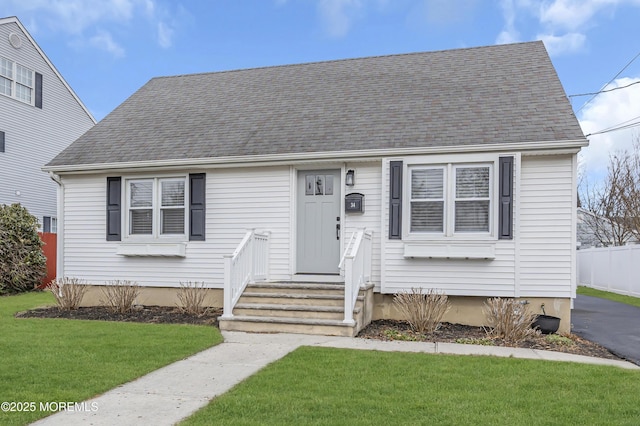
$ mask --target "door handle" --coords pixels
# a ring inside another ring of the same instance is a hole
[[[339,240],[340,238],[340,224],[336,224],[336,239]]]

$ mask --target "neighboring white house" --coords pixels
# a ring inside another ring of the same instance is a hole
[[[0,204],[20,203],[28,209],[31,214],[37,217],[44,231],[55,232],[57,220],[57,186],[41,168],[57,154],[94,125],[95,120],[21,23],[16,17],[0,18]]]
[[[454,306],[444,320],[478,325],[483,323],[482,305],[488,296],[525,298],[536,312],[544,302],[547,313],[562,317],[561,330],[568,331],[576,280],[576,154],[587,143],[542,42],[516,44],[334,61],[152,79],[45,167],[59,177],[64,216],[59,251],[59,274],[78,277],[98,287],[113,279],[135,281],[145,288],[143,303],[176,305],[175,290],[184,281],[203,281],[214,293],[215,304],[225,304],[224,329],[243,329],[241,323],[271,323],[257,330],[286,331],[311,296],[298,297],[304,282],[326,282],[319,290],[338,288],[345,303],[317,309],[325,315],[339,308],[338,318],[301,321],[310,333],[337,322],[354,325],[351,312],[359,286],[365,302],[354,310],[356,330],[371,319],[398,317],[392,303],[393,294],[416,287],[446,292]],[[280,309],[271,300],[260,302],[267,292],[280,292]],[[272,284],[245,288],[245,283],[263,279]]]

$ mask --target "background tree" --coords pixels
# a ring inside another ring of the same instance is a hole
[[[636,137],[632,152],[624,151],[610,155],[606,178],[600,184],[594,185],[585,180],[581,182],[581,193],[579,197],[582,208],[585,212],[582,218],[584,223],[603,246],[619,246],[633,240],[640,240],[640,137]]]
[[[33,290],[39,284],[46,274],[46,259],[42,251],[42,242],[38,234],[38,220],[28,212],[26,208],[17,203],[10,205],[0,205],[0,294],[7,293],[15,293]]]

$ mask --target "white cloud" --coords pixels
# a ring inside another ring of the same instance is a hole
[[[640,84],[598,95],[582,109],[579,121],[585,134],[586,135],[622,125],[640,122]],[[633,140],[640,134],[640,127],[633,128],[589,136],[590,146],[581,151],[581,165],[589,175],[604,176],[608,162],[609,153],[632,149]],[[635,82],[640,82],[640,77],[617,79],[605,89],[623,87]]]
[[[102,30],[98,30],[96,35],[89,39],[89,44],[94,47],[99,49],[104,50],[110,53],[114,56],[119,58],[125,56],[125,50],[119,45],[114,41],[110,33],[106,31]]]
[[[561,28],[570,31],[574,31],[587,25],[600,10],[607,8],[611,11],[611,7],[625,2],[618,0],[555,0],[551,2],[547,1],[540,4],[540,20],[543,24],[547,24],[555,28]]]
[[[171,47],[176,25],[168,25],[163,18],[170,15],[166,8],[159,4],[160,0],[8,0],[3,0],[19,16],[27,21],[29,30],[35,34],[38,29],[47,28],[51,30],[70,34],[75,38],[69,42],[77,46],[94,46],[110,53],[116,57],[123,57],[125,53],[122,41],[117,42],[114,37],[115,32],[97,32],[92,35],[93,28],[97,27],[113,29],[118,28],[117,34],[124,39],[132,30],[131,22],[139,18],[149,21],[152,25],[153,30],[159,46],[163,48]]]
[[[161,47],[166,49],[172,46],[172,38],[174,31],[174,29],[170,27],[166,24],[160,21],[157,26],[158,30],[158,42]]]
[[[582,49],[586,40],[586,35],[579,33],[568,33],[561,36],[557,36],[550,34],[539,34],[536,38],[543,41],[550,55],[554,56],[578,51]]]
[[[362,6],[361,0],[320,0],[318,4],[318,10],[329,36],[336,38],[342,37],[346,35],[350,29],[353,19],[355,19]]]
[[[505,22],[504,29],[498,36],[496,40],[496,44],[503,44],[519,42],[520,40],[520,34],[515,28],[516,6],[512,0],[500,0],[500,6],[502,9]]]

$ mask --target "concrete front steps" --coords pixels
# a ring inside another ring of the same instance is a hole
[[[371,322],[371,313],[373,305],[373,285],[361,289],[353,314],[356,325],[344,324],[344,284],[324,283],[275,282],[263,282],[248,285],[235,307],[231,318],[219,318],[220,330],[271,333],[291,333],[342,336],[354,336],[365,326]]]

